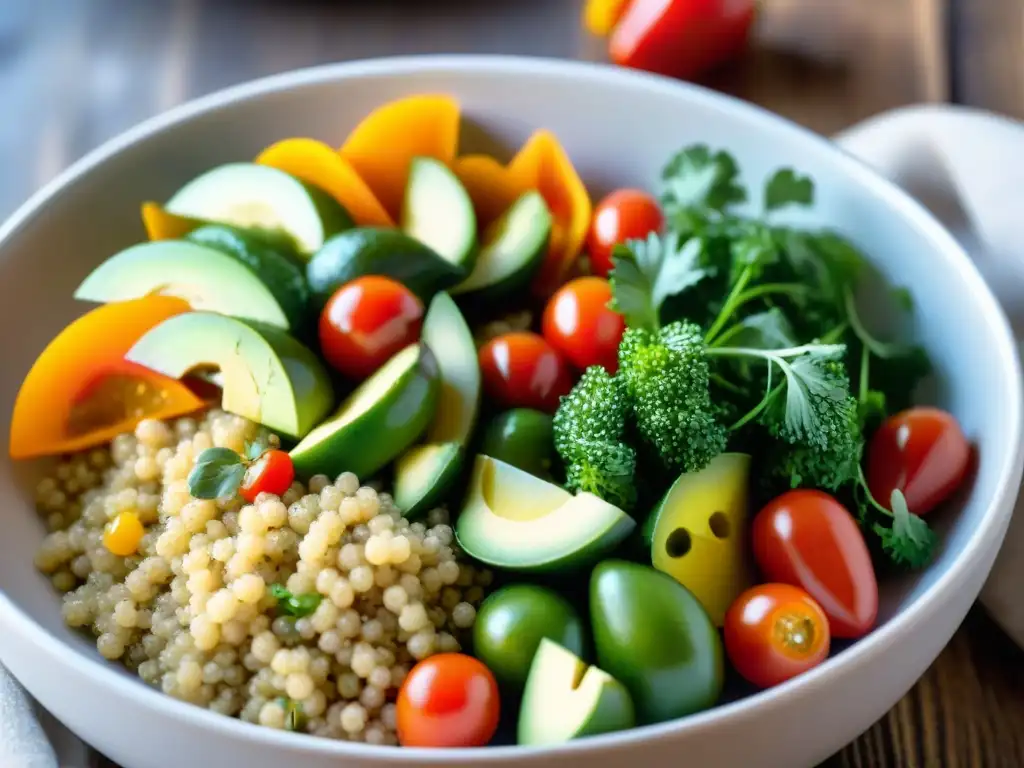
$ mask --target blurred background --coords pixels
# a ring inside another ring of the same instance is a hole
[[[384,55],[436,52],[493,52],[607,61],[610,41],[589,31],[583,21],[586,0],[83,0],[0,0],[0,218],[4,217],[32,191],[74,159],[133,124],[191,98],[250,79],[314,64]],[[954,101],[1024,116],[1024,67],[1020,66],[1024,32],[1024,0],[763,0],[746,49],[724,52],[724,65],[683,75],[771,108],[820,132],[831,133],[890,107],[917,102]],[[680,6],[744,6],[751,0],[686,0]]]

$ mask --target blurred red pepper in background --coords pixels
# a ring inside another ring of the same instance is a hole
[[[609,53],[612,61],[620,65],[683,79],[693,79],[736,56],[746,45],[756,12],[756,0],[589,0],[584,17],[586,27],[596,34],[610,34]]]

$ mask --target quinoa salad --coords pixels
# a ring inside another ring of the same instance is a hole
[[[870,633],[880,622],[880,585],[890,574],[927,568],[942,544],[933,522],[965,479],[974,448],[953,414],[913,400],[930,358],[913,342],[870,332],[855,297],[872,264],[849,237],[828,228],[787,225],[777,211],[814,208],[815,183],[791,167],[748,180],[729,151],[690,143],[670,157],[652,188],[622,187],[594,200],[557,136],[541,127],[503,163],[460,146],[460,104],[449,95],[421,94],[382,104],[358,123],[339,149],[305,137],[283,138],[252,159],[200,170],[166,201],[140,203],[144,238],[99,262],[73,293],[89,307],[47,344],[22,382],[11,417],[10,459],[59,462],[35,488],[36,507],[47,530],[34,562],[61,596],[64,622],[95,641],[96,652],[170,697],[260,726],[385,747],[474,748],[508,744],[542,747],[686,717],[794,679]],[[912,313],[909,290],[892,287],[893,308]]]

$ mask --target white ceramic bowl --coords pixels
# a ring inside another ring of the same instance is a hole
[[[343,64],[280,76],[215,94],[148,122],[92,153],[32,199],[0,231],[0,343],[5,357],[0,380],[0,431],[6,434],[11,403],[23,376],[44,344],[82,309],[70,299],[76,283],[106,256],[143,237],[137,207],[143,199],[164,199],[190,177],[218,163],[249,159],[275,139],[304,133],[337,145],[358,120],[380,102],[415,92],[447,92],[458,96],[473,127],[464,131],[463,150],[516,147],[536,126],[555,130],[593,191],[624,185],[652,186],[667,156],[684,144],[701,141],[730,150],[754,187],[781,164],[796,167],[816,179],[818,196],[812,219],[837,227],[857,241],[892,281],[910,286],[917,302],[916,336],[929,350],[939,373],[937,401],[956,415],[979,450],[981,463],[959,511],[938,521],[945,545],[934,564],[921,575],[884,583],[878,629],[818,668],[777,688],[685,719],[545,749],[499,748],[457,751],[396,750],[344,744],[253,726],[174,701],[100,659],[90,642],[64,629],[56,596],[31,563],[43,531],[31,508],[25,468],[0,463],[0,495],[6,520],[0,547],[0,659],[46,707],[78,734],[127,768],[234,765],[250,768],[429,765],[559,766],[571,758],[597,768],[634,764],[768,768],[815,765],[865,730],[909,689],[951,637],[982,586],[1005,533],[1021,476],[1021,385],[1017,353],[1006,320],[974,267],[952,237],[912,199],[825,140],[760,109],[690,85],[600,66],[527,59],[479,57],[425,57]]]

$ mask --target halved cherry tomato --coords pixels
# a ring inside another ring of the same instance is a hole
[[[926,514],[951,495],[963,481],[969,465],[970,446],[956,419],[949,413],[933,407],[914,407],[891,416],[878,429],[870,441],[867,464],[867,480],[870,491],[878,502],[887,506],[893,490],[899,489],[904,493],[909,511],[919,516]]]
[[[442,653],[420,662],[410,671],[400,690],[397,701],[397,735],[402,746],[425,747],[484,747],[493,736],[498,725],[500,706],[498,686],[492,672],[479,660],[463,654]]]
[[[613,295],[608,281],[599,277],[581,277],[568,282],[548,301],[543,318],[543,334],[545,339],[578,369],[583,370],[592,365],[601,365],[613,374],[617,369],[617,350],[625,329],[625,323],[622,316],[607,306]]]
[[[724,628],[724,641],[729,660],[743,677],[758,687],[766,688],[776,685],[820,664],[828,656],[830,641],[828,620],[820,606],[803,590],[795,586],[771,583],[754,587],[740,595],[726,613]]]
[[[869,552],[858,525],[847,509],[829,494],[815,490],[794,490],[783,494],[767,504],[755,517],[752,529],[752,544],[757,565],[768,580],[802,587],[821,606],[828,618],[831,636],[841,638],[857,638],[870,630],[876,620],[878,605],[878,586]]]
[[[295,474],[293,462],[288,452],[274,449],[265,452],[247,467],[240,489],[240,495],[247,501],[252,503],[260,493],[269,493],[281,496],[288,490],[294,479]]]
[[[598,203],[594,211],[587,241],[587,248],[593,273],[606,277],[612,268],[612,251],[615,245],[630,239],[644,239],[649,233],[659,231],[663,223],[663,215],[657,200],[647,193],[636,189],[621,189],[611,193]]]
[[[320,316],[319,331],[321,350],[326,360],[341,373],[353,379],[366,378],[396,353],[419,338],[424,310],[421,301],[404,285],[386,277],[370,275],[358,278],[341,286],[328,302]]]
[[[531,332],[511,332],[494,338],[479,350],[479,359],[484,389],[488,397],[504,407],[524,407],[552,413],[557,409],[561,396],[568,394],[573,385],[567,364],[560,354],[543,337]]]

